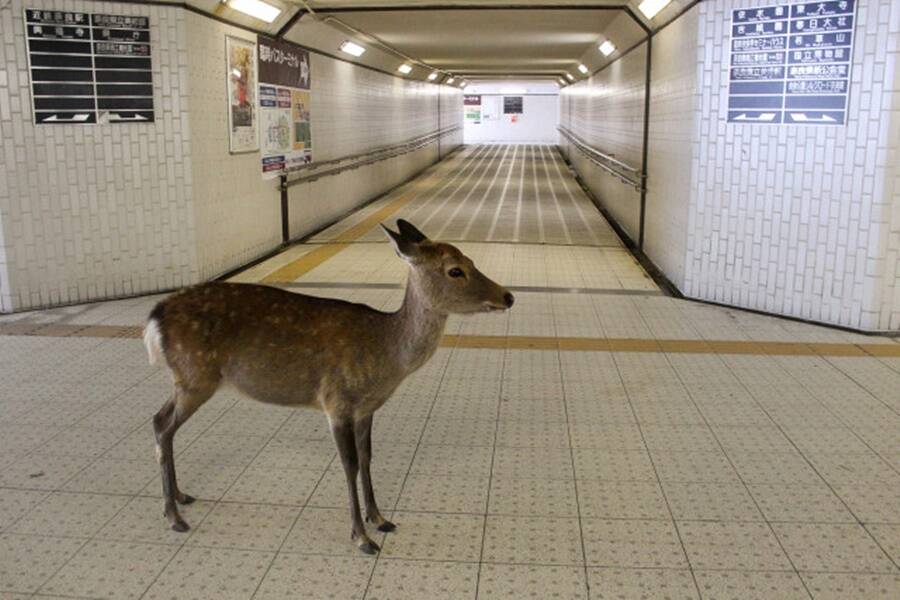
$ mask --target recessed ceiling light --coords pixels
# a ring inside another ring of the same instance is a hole
[[[228,4],[231,8],[267,23],[272,23],[283,11],[279,8],[260,0],[228,0]]]
[[[408,74],[411,72],[412,68],[409,64],[402,64],[398,67],[398,71],[404,74]]]
[[[452,84],[455,80],[455,78],[451,76],[446,82],[448,84]]]
[[[638,8],[648,19],[652,19],[655,16],[666,6],[672,1],[670,0],[643,0]]]
[[[434,81],[438,76],[438,73],[435,71],[428,75],[427,79],[430,81]]]
[[[579,64],[577,68],[581,73],[586,74],[588,73],[588,69],[585,65],[581,64]]]
[[[565,75],[570,81],[574,81],[574,76],[570,75],[572,74],[567,72]]]
[[[460,84],[460,88],[462,89],[465,89],[468,85],[468,83],[466,82],[464,82]]]
[[[604,56],[608,56],[616,50],[616,46],[610,41],[606,40],[599,46],[599,50],[603,53]]]
[[[343,42],[340,46],[340,50],[350,55],[358,57],[362,55],[366,50],[365,48],[351,41],[348,40]]]
[[[566,81],[562,78],[559,78],[558,80],[561,85],[566,85]]]

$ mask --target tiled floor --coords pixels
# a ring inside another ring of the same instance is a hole
[[[282,285],[299,292],[347,298],[390,310],[401,302],[404,269],[373,226],[380,219],[408,218],[429,234],[457,241],[485,272],[515,290],[518,302],[509,314],[450,319],[446,345],[376,416],[373,466],[376,493],[399,530],[372,536],[384,549],[376,558],[361,555],[350,542],[345,484],[323,416],[260,405],[223,390],[179,431],[176,441],[179,483],[201,500],[183,510],[192,531],[179,535],[164,520],[150,418],[170,391],[167,375],[149,365],[137,334],[157,296],[0,317],[0,598],[455,598],[900,598],[900,354],[898,342],[664,297],[640,269],[547,146],[472,146],[328,230],[235,278]]]

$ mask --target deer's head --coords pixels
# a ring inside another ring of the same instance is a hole
[[[445,313],[464,314],[493,311],[502,311],[512,307],[515,298],[508,290],[487,277],[477,269],[472,261],[453,245],[432,241],[406,220],[398,219],[396,232],[382,225],[397,254],[410,265],[410,282],[432,310]]]

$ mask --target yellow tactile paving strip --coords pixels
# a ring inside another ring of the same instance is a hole
[[[329,240],[322,245],[270,273],[261,279],[261,283],[281,283],[294,281],[322,264],[346,248],[351,243],[360,239],[390,216],[396,213],[416,197],[416,191],[431,185],[441,177],[442,172],[437,172],[419,178],[407,185],[409,189],[357,223]]]
[[[802,342],[654,339],[628,338],[589,338],[567,337],[460,335],[449,334],[444,336],[441,343],[441,347],[472,349],[577,351],[598,352],[636,352],[659,353],[777,355],[800,356],[868,357],[900,357],[900,344],[893,343],[867,344]],[[142,327],[135,326],[79,325],[18,322],[0,325],[0,335],[16,336],[63,337],[136,338],[141,338]]]
[[[406,193],[390,202],[361,221],[338,235],[330,242],[320,246],[282,267],[265,276],[261,281],[265,283],[271,283],[292,282],[319,266],[343,250],[351,243],[361,237],[400,209],[414,198],[413,193]]]

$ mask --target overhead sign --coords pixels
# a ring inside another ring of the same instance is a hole
[[[827,0],[732,10],[729,71],[728,122],[772,124],[843,125],[846,121],[852,54],[856,0]]]
[[[264,178],[276,177],[282,169],[311,162],[312,156],[310,117],[310,61],[308,51],[291,43],[258,36],[259,86],[261,141],[261,167]]]
[[[150,122],[155,120],[153,97],[149,17],[25,9],[25,15],[34,120],[36,124],[89,124],[101,122]]]
[[[523,96],[503,96],[503,110],[504,114],[521,114],[523,111]]]

